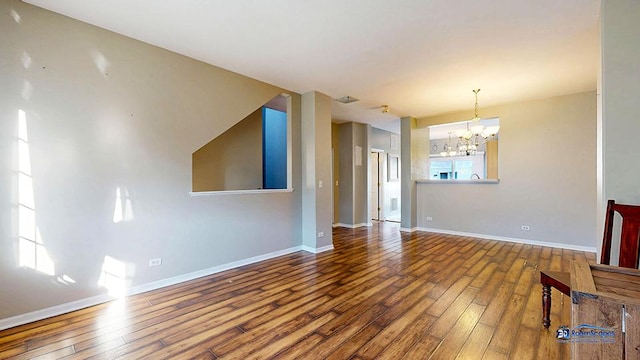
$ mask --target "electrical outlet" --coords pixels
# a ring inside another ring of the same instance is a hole
[[[433,221],[433,217],[429,216],[425,218],[427,219],[425,220],[429,221]]]
[[[321,179],[318,183],[318,187],[321,188],[323,188],[323,182]]]
[[[319,238],[324,237],[324,232],[318,232],[318,236]]]
[[[160,266],[162,263],[162,259],[160,258],[156,258],[154,259],[150,259],[149,262],[149,267]]]
[[[522,231],[530,231],[530,226],[526,225],[522,225],[521,228]]]

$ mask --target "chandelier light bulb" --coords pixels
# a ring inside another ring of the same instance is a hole
[[[499,131],[500,127],[499,125],[497,126],[490,126],[485,129],[486,133],[490,136],[495,136]]]

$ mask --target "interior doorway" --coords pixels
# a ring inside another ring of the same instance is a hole
[[[370,219],[377,221],[384,221],[383,191],[384,192],[383,186],[384,181],[384,164],[385,158],[384,151],[372,149],[371,155],[370,180]]]

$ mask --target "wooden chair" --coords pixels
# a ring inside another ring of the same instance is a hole
[[[616,211],[622,216],[622,222],[620,240],[620,248],[618,262],[618,266],[630,268],[638,268],[640,256],[640,206],[630,205],[616,204],[614,200],[608,200],[605,221],[605,225],[600,263],[606,265],[610,265],[610,258],[613,230],[614,215]],[[570,281],[570,272],[540,271],[540,281],[542,285],[543,326],[548,329],[550,325],[551,291],[552,286],[567,296],[571,296]]]

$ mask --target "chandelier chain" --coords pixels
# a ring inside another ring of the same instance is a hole
[[[475,105],[474,120],[475,120],[479,119],[478,114],[479,111],[477,110],[479,109],[478,102],[478,92],[482,89],[475,89],[477,90],[472,90],[475,95]]]

